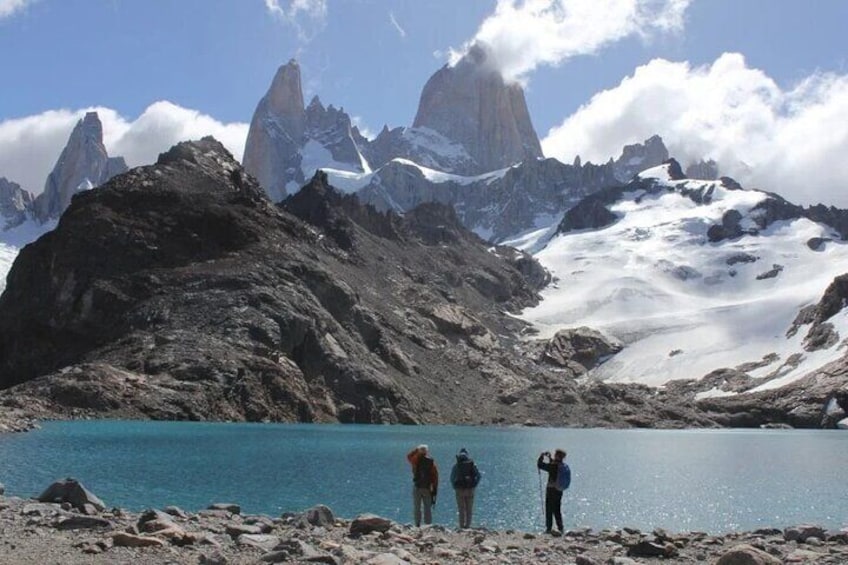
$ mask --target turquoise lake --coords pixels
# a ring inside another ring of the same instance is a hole
[[[836,431],[721,430],[676,431],[419,426],[293,425],[94,421],[48,423],[32,433],[0,435],[0,479],[10,495],[35,496],[59,477],[76,477],[108,505],[136,510],[173,504],[194,512],[214,502],[237,502],[245,512],[275,515],[324,503],[344,518],[369,511],[406,523],[411,522],[411,473],[404,454],[418,443],[429,443],[440,472],[440,490],[433,521],[449,526],[455,526],[455,501],[447,480],[458,448],[466,447],[484,475],[475,499],[475,525],[501,529],[541,530],[543,525],[539,478],[535,465],[538,452],[566,448],[574,479],[562,502],[567,528],[663,527],[672,531],[696,530],[714,533],[811,522],[831,527],[848,526],[848,433]]]

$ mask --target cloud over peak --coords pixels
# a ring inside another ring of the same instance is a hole
[[[475,36],[459,49],[450,52],[451,64],[455,64],[474,44],[483,43],[491,46],[492,62],[507,79],[524,81],[529,73],[541,65],[555,66],[572,57],[594,53],[609,44],[634,36],[647,39],[657,33],[679,32],[683,29],[685,11],[691,0],[498,0],[495,12],[482,23]]]
[[[749,67],[741,53],[725,53],[708,65],[694,67],[687,63],[656,59],[638,68],[614,88],[600,92],[557,127],[551,129],[542,143],[546,155],[569,163],[578,154],[585,160],[601,162],[619,154],[623,144],[640,141],[654,134],[660,134],[673,155],[684,164],[706,158],[716,159],[723,173],[735,177],[745,185],[770,190],[800,204],[826,203],[848,208],[848,162],[844,159],[848,146],[848,75],[817,72],[790,88],[782,88],[762,70]]]
[[[0,176],[4,176],[36,194],[41,193],[45,181],[64,147],[73,128],[87,111],[97,111],[103,125],[104,143],[110,156],[123,156],[130,167],[153,163],[159,154],[178,142],[210,135],[216,137],[240,161],[249,125],[244,123],[222,123],[207,115],[166,101],[152,103],[136,120],[128,120],[111,108],[95,107],[73,110],[64,109],[47,111],[36,115],[0,122]]]

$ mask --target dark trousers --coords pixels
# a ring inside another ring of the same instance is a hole
[[[551,531],[554,518],[558,529],[561,533],[563,530],[563,523],[561,511],[561,504],[563,492],[555,488],[546,488],[545,509],[546,531]]]

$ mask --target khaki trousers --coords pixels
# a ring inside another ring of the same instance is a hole
[[[413,501],[414,513],[413,517],[415,526],[420,526],[421,524],[422,504],[423,506],[424,524],[432,524],[432,495],[429,487],[424,488],[420,488],[413,486]]]
[[[458,513],[459,528],[469,528],[471,525],[473,506],[474,496],[474,488],[457,488],[455,490]]]

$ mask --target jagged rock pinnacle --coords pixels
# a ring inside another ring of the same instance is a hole
[[[434,74],[424,86],[413,127],[425,127],[436,131],[453,141],[461,143],[476,162],[477,173],[503,168],[528,159],[535,159],[543,156],[538,138],[531,121],[522,89],[519,84],[506,82],[501,74],[488,63],[488,55],[485,46],[476,45],[454,66],[445,66]]]
[[[110,158],[103,143],[103,128],[97,112],[88,112],[76,125],[52,172],[48,176],[43,193],[37,197],[34,205],[36,217],[42,222],[59,217],[68,206],[74,193],[96,187],[115,175],[126,171],[127,167],[122,157]]]

